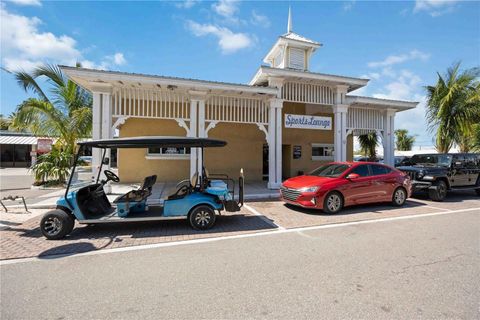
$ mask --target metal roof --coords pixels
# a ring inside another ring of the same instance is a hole
[[[223,89],[257,93],[261,94],[276,95],[278,90],[277,88],[269,87],[260,87],[247,84],[224,82],[205,80],[167,76],[138,73],[104,70],[92,69],[59,65],[60,69],[68,76],[71,78],[81,78],[88,79],[92,81],[110,81],[123,79],[124,80],[138,81],[139,80],[133,77],[140,77],[144,79],[148,79],[154,81],[180,82],[184,85],[188,85],[194,87],[198,86],[202,88]]]
[[[304,37],[300,35],[293,32],[289,32],[285,34],[280,37],[284,38],[299,41],[300,41],[320,46],[321,44],[317,42],[310,39]]]

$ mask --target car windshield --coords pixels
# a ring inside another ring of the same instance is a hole
[[[424,165],[439,166],[443,166],[447,167],[451,165],[452,157],[451,155],[439,154],[430,154],[426,155],[415,155],[408,161],[412,165]]]
[[[338,177],[343,173],[349,168],[350,168],[350,165],[342,164],[329,164],[320,167],[312,171],[309,175],[323,177]]]

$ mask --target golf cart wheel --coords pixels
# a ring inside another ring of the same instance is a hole
[[[189,221],[192,228],[199,230],[206,230],[210,228],[214,225],[216,218],[215,211],[210,206],[206,205],[201,205],[196,207],[190,212],[189,217]]]
[[[344,203],[343,197],[342,196],[339,192],[335,191],[334,191],[327,194],[324,201],[323,210],[325,213],[334,214],[338,213],[343,207]]]
[[[407,193],[406,190],[402,187],[398,187],[394,192],[392,198],[392,204],[399,207],[404,205],[406,201],[407,197]]]
[[[447,194],[447,185],[444,180],[439,180],[433,185],[437,187],[434,189],[429,189],[428,194],[429,192],[429,198],[434,201],[439,201],[439,202],[444,200]]]
[[[47,239],[52,240],[62,239],[73,230],[74,224],[74,220],[72,216],[60,209],[56,209],[46,213],[41,220],[40,226],[42,233]]]

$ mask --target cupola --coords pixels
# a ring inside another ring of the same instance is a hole
[[[293,69],[297,70],[308,71],[310,57],[321,44],[297,34],[292,31],[292,22],[291,11],[289,7],[287,29],[287,33],[281,35],[263,60],[264,62],[269,64],[272,68],[289,69]]]

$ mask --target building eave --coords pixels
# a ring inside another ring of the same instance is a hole
[[[368,83],[369,79],[355,78],[353,77],[316,73],[305,71],[286,69],[274,68],[266,66],[261,66],[256,73],[252,79],[249,84],[252,85],[261,85],[266,82],[269,76],[277,77],[292,78],[297,78],[303,80],[309,80],[329,82],[336,85],[348,85],[348,92],[358,89],[364,86]]]
[[[219,82],[204,80],[192,79],[154,75],[101,70],[64,66],[58,66],[70,79],[86,89],[92,91],[99,86],[118,83],[122,82],[147,84],[152,85],[167,86],[171,85],[186,88],[190,90],[208,91],[209,90],[228,91],[240,93],[259,94],[272,96],[276,96],[278,92],[277,88],[267,87],[261,87],[249,85],[223,82]]]
[[[295,44],[296,46],[300,46],[305,48],[308,49],[316,50],[318,48],[322,46],[322,44],[320,43],[314,42],[310,42],[298,40],[288,38],[284,36],[280,36],[265,56],[263,60],[264,63],[269,63],[270,60],[274,57],[280,46],[285,45],[291,44]]]
[[[419,102],[387,99],[383,99],[370,97],[358,96],[353,96],[347,95],[347,104],[352,105],[358,105],[381,106],[381,107],[394,109],[398,111],[403,111],[415,108]]]

